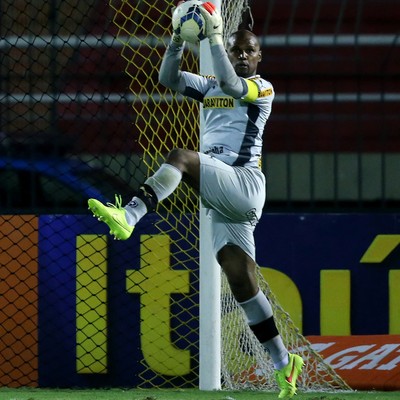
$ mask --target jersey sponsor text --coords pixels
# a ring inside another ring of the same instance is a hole
[[[205,97],[203,101],[203,107],[206,108],[226,108],[233,109],[234,107],[234,99],[231,97],[224,97],[220,96],[222,97]]]

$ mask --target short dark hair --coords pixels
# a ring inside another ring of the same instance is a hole
[[[257,34],[256,36],[253,32],[246,29],[239,29],[231,34],[229,37],[228,41],[232,39],[230,38],[236,38],[250,35],[251,36],[256,40],[258,46],[260,46],[260,44]]]

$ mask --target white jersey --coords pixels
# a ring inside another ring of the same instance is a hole
[[[258,87],[258,97],[255,101],[250,103],[240,99],[236,99],[225,94],[220,88],[216,79],[211,76],[202,76],[182,71],[182,76],[186,84],[186,88],[183,94],[203,103],[205,123],[202,151],[207,154],[211,154],[227,164],[234,166],[259,167],[262,153],[262,138],[265,125],[270,114],[274,97],[274,91],[271,83],[257,75],[248,79],[256,83]]]

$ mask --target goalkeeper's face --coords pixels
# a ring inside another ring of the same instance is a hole
[[[249,31],[245,30],[241,30],[232,34],[228,40],[227,51],[228,57],[238,76],[245,78],[256,75],[258,64],[261,60],[261,55],[260,46],[256,35]]]

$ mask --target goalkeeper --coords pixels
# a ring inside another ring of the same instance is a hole
[[[121,204],[121,196],[117,197],[116,205],[105,205],[94,199],[89,199],[88,203],[92,213],[108,225],[111,233],[118,239],[124,240],[129,238],[137,222],[147,213],[155,210],[157,203],[168,197],[183,180],[199,193],[211,219],[214,250],[218,262],[225,273],[234,296],[244,310],[249,326],[271,357],[276,370],[276,377],[280,390],[279,398],[291,398],[296,392],[296,381],[303,365],[301,357],[288,352],[276,327],[271,306],[265,295],[258,287],[256,276],[254,229],[261,215],[265,199],[266,184],[264,175],[259,167],[262,151],[262,137],[265,125],[270,114],[274,93],[272,85],[255,73],[261,58],[260,47],[256,36],[250,31],[240,30],[231,35],[225,51],[222,36],[222,18],[211,2],[202,4],[202,13],[206,21],[206,35],[209,40],[215,77],[206,77],[180,70],[184,44],[179,35],[174,34],[163,58],[159,74],[160,84],[203,103],[205,124],[203,140],[203,153],[182,149],[173,149],[157,172],[147,179],[139,191],[124,208]]]

